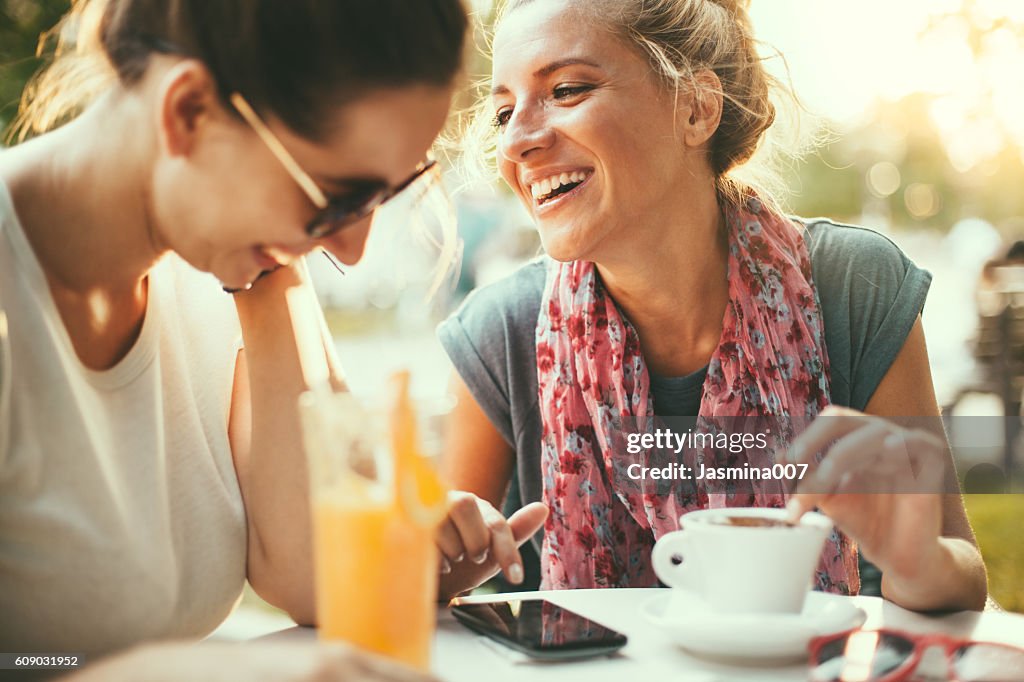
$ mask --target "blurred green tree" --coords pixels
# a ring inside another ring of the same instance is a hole
[[[0,130],[6,130],[16,113],[22,90],[29,79],[46,61],[35,56],[41,34],[53,27],[70,8],[71,0],[0,0]]]
[[[1007,237],[1020,230],[1024,215],[1024,147],[1024,134],[1016,108],[1006,105],[1019,91],[1019,68],[1024,68],[1024,23],[993,12],[993,3],[982,0],[961,0],[932,15],[920,35],[921,45],[940,45],[942,50],[965,55],[964,66],[975,78],[968,84],[951,78],[944,88],[914,92],[894,100],[879,99],[857,127],[835,133],[833,143],[817,151],[791,172],[794,194],[790,202],[796,212],[806,215],[826,214],[852,220],[879,215],[895,227],[925,227],[945,231],[962,218],[980,217],[999,227]],[[898,170],[897,185],[882,192],[872,185],[870,173],[880,164],[891,164]],[[1005,77],[1008,69],[1018,74],[1010,80]]]

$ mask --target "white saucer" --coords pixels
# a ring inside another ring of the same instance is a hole
[[[710,659],[754,665],[779,664],[807,659],[808,644],[813,637],[835,633],[858,627],[867,619],[865,613],[844,597],[813,591],[808,594],[801,614],[721,614],[711,611],[702,598],[692,591],[674,588],[667,600],[664,595],[648,600],[642,607],[643,615],[681,647],[693,654]]]

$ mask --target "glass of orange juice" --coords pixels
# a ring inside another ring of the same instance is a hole
[[[310,468],[314,540],[317,615],[320,639],[344,641],[424,670],[428,670],[436,615],[436,596],[439,560],[434,538],[436,527],[444,517],[446,493],[430,458],[425,455],[429,435],[435,430],[441,406],[431,405],[432,413],[417,412],[408,396],[408,374],[393,377],[392,403],[384,408],[366,408],[348,393],[310,392],[301,401],[304,439]]]

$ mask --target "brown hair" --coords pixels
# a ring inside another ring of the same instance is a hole
[[[71,13],[39,43],[42,50],[55,41],[55,62],[36,77],[24,93],[17,128],[20,138],[47,130],[76,115],[93,97],[117,81],[129,88],[142,78],[154,53],[172,53],[199,59],[212,71],[225,104],[229,93],[238,89],[257,110],[270,111],[297,133],[314,140],[324,136],[325,111],[377,89],[419,84],[447,86],[460,70],[468,19],[461,0],[383,0],[344,2],[332,0],[75,0]]]
[[[776,121],[777,107],[795,116],[801,106],[792,91],[767,71],[756,40],[748,11],[749,0],[586,0],[585,10],[602,20],[649,59],[653,70],[662,78],[669,89],[678,92],[689,89],[699,97],[721,95],[723,103],[721,122],[709,145],[709,162],[721,200],[735,202],[755,188],[770,203],[783,185],[771,162],[780,152],[795,157],[799,152],[796,133],[783,145],[776,140],[766,146],[766,134]],[[467,135],[477,154],[493,152],[493,134],[489,101],[483,97],[469,124]],[[712,92],[694,76],[702,70],[714,71],[722,85],[719,91]],[[497,13],[496,26],[508,13],[534,0],[506,0]],[[774,131],[781,135],[794,132],[794,128]]]

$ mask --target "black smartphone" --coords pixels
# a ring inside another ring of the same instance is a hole
[[[452,602],[451,611],[457,620],[472,630],[534,658],[549,660],[566,660],[612,654],[627,644],[626,636],[546,600],[533,599],[480,603],[461,603],[458,599]]]

